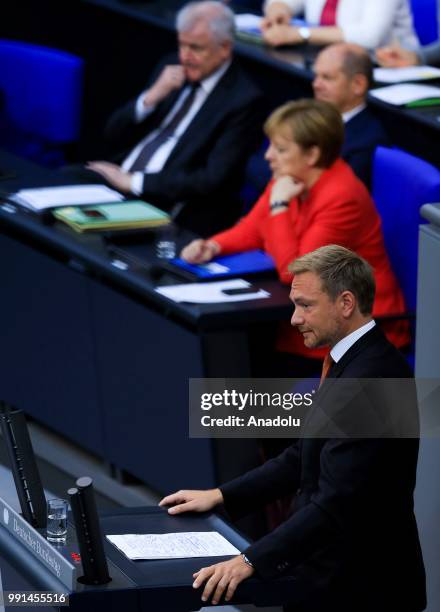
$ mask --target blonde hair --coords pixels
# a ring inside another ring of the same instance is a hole
[[[369,263],[364,259],[351,250],[335,244],[321,247],[298,258],[289,266],[289,270],[295,274],[302,274],[308,272],[312,272],[320,278],[323,290],[333,301],[344,291],[351,291],[357,300],[360,312],[364,315],[368,315],[372,313],[375,294],[375,281],[373,271]]]
[[[269,116],[264,125],[264,131],[270,139],[276,134],[288,132],[293,141],[305,150],[309,149],[314,146],[318,147],[320,151],[320,156],[317,162],[316,167],[327,168],[339,157],[344,139],[344,126],[340,112],[333,106],[326,102],[310,99],[303,99],[287,103],[278,108]]]

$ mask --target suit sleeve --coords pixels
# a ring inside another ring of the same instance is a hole
[[[367,149],[366,148],[351,152],[347,155],[344,156],[345,161],[348,163],[356,175],[370,190],[371,186],[371,181],[372,163],[375,147],[376,146],[371,146],[371,148]]]
[[[371,185],[371,178],[374,154],[377,146],[390,146],[390,141],[381,122],[371,115],[370,110],[366,109],[345,124],[345,132],[346,136],[342,151],[342,157],[350,166],[359,179],[370,189]]]
[[[196,165],[194,168],[186,167],[167,169],[166,165],[159,173],[144,174],[143,193],[145,197],[158,197],[162,200],[171,203],[200,198],[205,198],[209,206],[209,194],[224,188],[225,184],[236,172],[236,167],[242,167],[246,158],[251,151],[254,143],[261,117],[261,108],[258,98],[254,103],[250,102],[243,107],[236,108],[226,115],[218,130],[218,136],[212,143],[204,163]]]
[[[296,491],[299,483],[299,457],[300,451],[299,442],[295,442],[277,457],[268,461],[261,466],[225,484],[220,487],[223,495],[226,509],[233,518],[238,518],[254,511],[269,502],[288,494]]]
[[[327,441],[321,453],[320,466],[320,477],[317,489],[308,503],[276,529],[250,546],[245,553],[263,578],[272,578],[286,570],[304,562],[320,550],[335,543],[348,532],[356,522],[356,516],[360,516],[359,507],[365,514],[365,508],[374,503],[374,492],[375,474],[382,470],[385,457],[386,440],[347,440],[338,439]],[[356,525],[357,530],[362,529],[362,525]]]
[[[436,66],[440,66],[440,42],[438,41],[432,44],[422,47],[418,51],[421,61],[421,63]]]
[[[120,147],[122,143],[130,142],[133,138],[139,125],[136,120],[136,106],[137,98],[132,100],[114,112],[109,119],[104,129],[104,134],[106,141]]]
[[[133,140],[139,140],[139,126],[142,126],[143,121],[139,122],[136,119],[136,104],[140,94],[138,94],[135,99],[131,100],[113,112],[109,118],[104,128],[104,138],[110,144],[121,149],[133,145]],[[154,83],[163,69],[166,65],[175,63],[176,59],[174,55],[169,55],[162,60],[155,68],[150,76],[146,85],[142,91],[147,91],[150,86]]]

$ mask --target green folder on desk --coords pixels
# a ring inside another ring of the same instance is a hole
[[[65,223],[77,232],[82,232],[106,230],[140,229],[158,227],[169,223],[170,219],[168,214],[150,204],[135,200],[89,206],[71,206],[54,209],[53,214],[57,219]]]
[[[440,106],[440,97],[436,97],[438,98],[429,98],[418,100],[411,102],[407,103],[405,106],[408,108],[416,108],[432,106]]]

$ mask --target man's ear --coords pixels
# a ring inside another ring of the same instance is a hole
[[[357,305],[356,299],[354,295],[351,291],[346,290],[342,292],[338,298],[341,306],[341,312],[343,317],[347,319],[351,317]]]
[[[358,73],[352,77],[351,83],[351,87],[354,94],[359,97],[364,97],[367,93],[369,86],[367,77],[364,74]]]
[[[222,54],[223,60],[225,61],[231,57],[232,55],[233,50],[233,46],[232,42],[228,41],[224,41],[219,44],[221,44]]]

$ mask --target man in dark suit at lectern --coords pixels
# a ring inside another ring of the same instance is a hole
[[[222,503],[230,515],[237,518],[284,495],[293,494],[292,514],[284,523],[248,547],[242,555],[200,570],[194,576],[194,588],[204,587],[202,599],[218,603],[223,595],[230,599],[239,583],[253,575],[266,579],[289,574],[294,577],[287,611],[296,612],[421,612],[426,606],[424,569],[413,506],[418,450],[418,416],[414,380],[404,358],[388,341],[371,317],[375,288],[373,272],[368,263],[350,250],[331,244],[305,255],[294,262],[291,298],[295,306],[291,324],[298,326],[307,347],[329,346],[320,386],[305,424],[302,437],[277,457],[231,482],[207,491],[180,491],[164,498],[160,505],[170,505],[169,514],[191,511],[207,511]]]
[[[159,66],[146,90],[136,99],[114,113],[106,128],[106,136],[119,153],[120,165],[102,161],[89,162],[88,168],[99,174],[112,186],[121,191],[140,196],[162,208],[170,211],[177,205],[174,214],[180,224],[205,236],[230,226],[241,213],[237,196],[241,183],[246,159],[256,144],[260,134],[261,114],[261,94],[233,60],[234,14],[221,2],[205,1],[186,4],[178,13],[176,22],[178,34],[179,60],[166,61]]]

